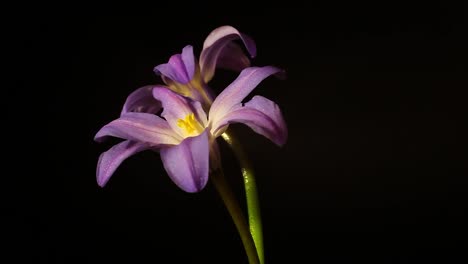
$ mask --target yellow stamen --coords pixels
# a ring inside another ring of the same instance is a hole
[[[199,134],[203,131],[203,127],[201,125],[196,119],[194,113],[192,113],[187,115],[184,119],[178,119],[177,122],[177,126],[178,126],[183,129],[184,133],[185,131],[186,136],[194,136]]]

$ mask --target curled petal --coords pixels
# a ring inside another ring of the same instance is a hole
[[[178,145],[161,149],[160,153],[163,164],[169,176],[175,184],[183,190],[190,193],[201,191],[207,183],[209,171],[209,144],[208,131],[207,130],[195,137],[186,138]]]
[[[282,71],[276,67],[268,66],[263,67],[252,67],[244,69],[236,79],[225,89],[218,96],[213,103],[210,109],[209,115],[210,119],[214,122],[218,121],[221,117],[227,114],[231,109],[233,107],[241,103],[244,98],[262,81],[270,75],[279,73]]]
[[[137,153],[150,148],[150,145],[144,143],[126,140],[114,146],[110,149],[100,155],[97,166],[96,175],[97,182],[100,187],[104,187],[110,178],[123,161],[129,157]]]
[[[220,53],[216,63],[216,67],[222,68],[234,71],[239,72],[246,68],[250,66],[250,60],[244,53],[244,52],[240,46],[233,42],[228,42]]]
[[[130,112],[124,114],[119,118],[102,127],[95,136],[95,140],[99,142],[103,140],[105,137],[110,136],[126,139],[134,141],[147,143],[153,146],[170,145],[178,144],[182,139],[173,131],[165,120],[155,115],[146,113],[138,113]]]
[[[200,58],[200,66],[202,75],[205,82],[207,82],[212,79],[217,65],[230,69],[239,70],[239,67],[243,67],[240,70],[250,65],[249,59],[245,55],[241,48],[231,42],[237,39],[241,39],[252,57],[256,57],[256,48],[255,43],[251,38],[235,29],[234,27],[228,26],[222,26],[212,31],[206,39],[204,43]]]
[[[192,79],[195,73],[195,60],[193,52],[193,46],[188,45],[182,49],[182,54],[177,54],[170,57],[169,61],[165,64],[161,64],[155,67],[154,70],[157,74],[160,74],[176,82],[183,84],[189,83]]]
[[[152,94],[153,85],[149,85],[140,88],[131,93],[127,98],[122,110],[120,115],[122,115],[128,112],[141,112],[155,114],[160,111],[162,107],[160,102],[153,97]]]
[[[266,137],[279,146],[285,145],[287,138],[287,127],[282,114],[277,104],[267,98],[260,96],[255,96],[243,106],[239,105],[234,108],[216,123],[213,123],[212,132],[215,137],[220,135],[228,124],[233,123],[242,123],[248,126],[257,133]]]
[[[181,135],[185,134],[180,131],[181,128],[177,125],[179,119],[185,119],[189,115],[193,113],[200,124],[205,127],[207,123],[207,118],[206,114],[202,108],[201,103],[197,101],[193,101],[174,92],[164,87],[155,87],[153,90],[153,96],[157,99],[162,102],[163,110],[162,115],[167,121],[173,130],[178,131]]]

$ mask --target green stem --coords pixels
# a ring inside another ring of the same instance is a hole
[[[258,199],[256,183],[252,167],[241,144],[236,140],[235,136],[233,136],[231,131],[227,131],[222,134],[223,139],[228,143],[234,152],[237,157],[239,161],[242,172],[245,188],[246,197],[250,232],[256,247],[258,258],[261,264],[265,263],[264,262],[263,240],[262,229],[262,223],[261,219],[259,203]]]
[[[211,174],[210,178],[215,187],[220,195],[230,214],[240,235],[243,244],[250,264],[258,264],[259,260],[257,254],[254,243],[251,236],[249,232],[248,224],[247,223],[240,207],[236,201],[235,197],[228,184],[221,169],[220,169]]]

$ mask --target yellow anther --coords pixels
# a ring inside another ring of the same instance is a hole
[[[200,134],[203,130],[202,126],[200,124],[196,119],[194,113],[192,113],[187,115],[184,119],[178,119],[177,122],[177,126],[178,126],[183,129],[184,133],[185,131],[186,136],[194,136]]]

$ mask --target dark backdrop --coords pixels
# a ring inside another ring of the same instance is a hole
[[[241,136],[256,171],[263,218],[266,257],[267,263],[419,263],[461,263],[466,260],[467,182],[465,133],[460,129],[466,120],[466,43],[463,37],[467,31],[463,7],[444,2],[419,4],[397,3],[341,3],[324,1],[305,4],[273,4],[260,8],[233,2],[215,6],[202,2],[190,5],[174,4],[88,6],[26,5],[8,9],[4,18],[7,65],[14,81],[6,87],[5,151],[8,156],[2,183],[2,234],[6,263],[247,263],[243,248],[232,222],[211,184],[199,194],[185,194],[169,180],[156,153],[144,152],[124,161],[105,188],[99,188],[95,181],[95,168],[99,154],[118,141],[101,144],[93,143],[93,137],[100,127],[116,118],[127,95],[140,86],[161,82],[151,70],[190,43],[198,54],[208,33],[219,25],[231,25],[254,38],[259,51],[254,65],[275,65],[287,70],[287,80],[267,79],[253,92],[274,100],[281,106],[289,128],[289,140],[282,149],[241,125],[232,126]],[[223,165],[239,200],[244,197],[236,160],[223,144]],[[211,84],[218,92],[237,76],[233,73],[220,70]]]

